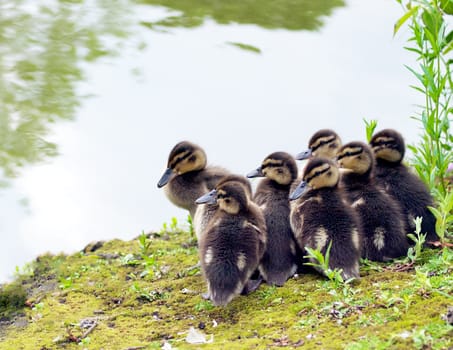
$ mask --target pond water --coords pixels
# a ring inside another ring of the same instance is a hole
[[[414,65],[414,56],[403,49],[408,34],[406,29],[393,38],[393,25],[403,12],[395,0],[347,0],[314,1],[310,0],[222,1],[169,0],[125,1],[47,1],[39,3],[16,0],[0,4],[0,168],[3,174],[0,192],[0,235],[0,283],[11,277],[16,268],[46,252],[76,252],[91,241],[111,238],[131,239],[142,232],[159,228],[174,216],[184,224],[187,214],[170,203],[156,184],[166,166],[167,156],[173,145],[184,138],[205,147],[209,162],[243,174],[255,168],[267,154],[279,150],[297,153],[305,148],[309,137],[319,128],[335,128],[344,141],[365,139],[364,118],[378,120],[378,128],[392,127],[402,131],[408,143],[416,141],[420,125],[409,117],[416,112],[421,97],[407,86],[415,83],[403,64]]]

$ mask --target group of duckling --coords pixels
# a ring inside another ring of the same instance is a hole
[[[414,218],[422,217],[422,232],[427,234],[426,242],[436,241],[435,218],[427,207],[433,205],[433,200],[426,186],[403,162],[405,147],[403,136],[395,130],[386,129],[374,134],[369,144],[361,142],[351,142],[343,145],[337,133],[327,128],[315,133],[309,141],[307,150],[294,157],[285,152],[276,152],[267,156],[258,168],[247,174],[248,178],[263,177],[253,195],[250,181],[244,176],[232,174],[220,167],[207,166],[207,158],[203,149],[188,141],[179,142],[170,152],[166,171],[158,183],[158,187],[164,187],[168,199],[177,206],[189,210],[197,237],[201,270],[207,285],[207,292],[204,296],[212,301],[214,305],[227,305],[236,295],[249,293],[257,288],[263,278],[268,284],[280,286],[297,272],[302,270],[307,258],[306,247],[319,250],[323,255],[330,248],[329,268],[340,269],[344,279],[359,278],[359,258],[377,261],[386,261],[405,255],[411,243],[406,234],[415,231]],[[295,161],[308,159],[300,175]]]

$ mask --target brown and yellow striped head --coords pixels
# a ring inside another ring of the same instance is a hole
[[[290,200],[295,200],[299,198],[309,189],[315,189],[334,187],[338,184],[340,176],[338,168],[334,161],[326,158],[315,157],[308,162],[304,170],[303,179],[292,192],[289,197]]]
[[[226,183],[229,182],[235,182],[243,186],[245,190],[247,196],[250,200],[252,197],[252,187],[248,179],[245,177],[241,175],[234,174],[230,174],[221,178],[217,184],[217,186],[221,186]]]
[[[179,175],[193,171],[201,170],[205,168],[207,163],[207,158],[205,152],[199,146],[187,141],[182,141],[175,145],[170,153],[167,164],[167,168],[158,183],[158,187],[162,187],[167,184],[173,174]]]
[[[340,148],[337,154],[337,162],[340,168],[343,168],[357,174],[364,174],[372,170],[374,166],[374,156],[372,151],[370,147],[366,144],[362,142],[351,142],[345,145]]]
[[[262,163],[260,167],[246,175],[250,178],[264,176],[276,182],[281,185],[288,185],[292,183],[292,181],[296,179],[298,175],[297,165],[293,157],[289,154],[285,152],[274,152],[265,158]]]
[[[245,210],[249,204],[249,197],[246,188],[243,183],[236,181],[228,181],[217,185],[215,189],[197,199],[195,203],[198,204],[202,204],[206,203],[210,204],[217,203],[220,209],[224,211],[229,214],[234,215],[238,214],[241,210]]]
[[[337,150],[341,147],[342,143],[340,138],[336,132],[330,129],[322,129],[315,133],[310,139],[308,145],[309,149],[298,154],[296,157],[297,160],[301,160],[306,159],[312,157],[322,157],[330,159],[333,159],[336,155]]]
[[[402,135],[398,132],[392,129],[385,129],[375,134],[374,134],[370,142],[370,146],[371,146],[375,155],[376,159],[381,159],[393,163],[400,163],[404,157],[405,151],[405,144]]]
[[[332,187],[336,186],[339,180],[339,171],[337,166],[334,161],[326,158],[316,157],[311,160],[306,166],[304,170],[303,180],[312,188],[315,189],[326,187]]]

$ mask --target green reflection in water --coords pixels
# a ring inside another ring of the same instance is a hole
[[[0,2],[0,187],[3,178],[17,175],[19,168],[57,154],[57,146],[47,140],[50,125],[60,120],[71,120],[82,98],[77,91],[77,83],[83,79],[83,62],[90,62],[107,55],[117,54],[122,50],[121,44],[128,33],[131,23],[131,0],[53,0],[39,1],[9,0]],[[268,29],[317,30],[322,26],[324,17],[330,15],[334,8],[344,6],[343,0],[156,0],[134,0],[138,3],[160,6],[181,12],[156,22],[142,23],[150,27],[193,27],[201,25],[207,17],[221,24],[237,23],[244,24],[254,24]],[[259,54],[260,49],[252,45],[236,42],[228,42],[228,44]]]
[[[60,120],[72,119],[81,97],[77,91],[77,83],[83,79],[82,62],[90,62],[107,55],[115,54],[121,49],[118,45],[127,35],[130,2],[101,0],[85,1],[68,0],[64,1],[36,1],[11,0],[0,1],[0,178],[16,176],[19,168],[57,154],[57,146],[53,143],[46,141],[50,125]]]
[[[323,24],[323,17],[331,15],[334,8],[345,6],[344,0],[136,0],[142,4],[159,5],[181,12],[179,15],[172,15],[162,20],[155,22],[144,22],[143,24],[149,27],[161,26],[170,27],[193,27],[200,26],[206,18],[210,18],[221,24],[237,23],[242,24],[254,24],[267,29],[310,30],[319,30]]]
[[[261,53],[261,50],[258,48],[254,46],[247,44],[245,44],[237,42],[227,42],[227,44],[238,47],[239,48],[243,50],[244,50],[256,53],[258,54]]]

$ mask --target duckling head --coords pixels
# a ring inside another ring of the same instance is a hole
[[[322,157],[330,159],[334,158],[338,149],[342,143],[340,138],[336,132],[330,129],[321,129],[313,135],[309,141],[308,149],[296,155],[296,160],[302,160],[307,159],[313,156],[316,157]]]
[[[274,152],[268,156],[264,159],[261,166],[255,170],[247,174],[247,177],[251,178],[256,177],[266,177],[276,182],[281,185],[287,185],[291,184],[293,180],[297,179],[298,172],[297,165],[293,157],[289,154],[285,152]]]
[[[337,160],[339,167],[344,169],[349,172],[358,174],[360,175],[368,173],[374,168],[374,156],[372,151],[370,147],[366,144],[362,142],[350,142],[340,148],[337,154]]]
[[[316,157],[318,158],[312,158],[307,164],[304,170],[303,179],[299,185],[294,190],[289,197],[290,200],[294,200],[300,198],[307,189],[316,189],[337,186],[340,177],[339,170],[335,162],[329,159]]]
[[[236,182],[244,187],[247,196],[250,200],[252,197],[252,187],[248,179],[245,177],[241,175],[234,174],[230,174],[221,178],[216,186],[220,186],[227,182]]]
[[[206,155],[203,149],[197,145],[187,141],[182,141],[174,146],[169,155],[167,164],[167,168],[159,181],[157,186],[160,188],[166,185],[173,175],[179,175],[190,172],[204,169],[206,167],[207,159]]]
[[[389,162],[394,163],[400,163],[404,157],[405,149],[405,144],[402,135],[398,132],[392,129],[385,129],[375,134],[374,134],[370,142],[370,146],[371,146],[374,152],[376,159],[382,159]]]
[[[235,181],[229,181],[221,184],[217,185],[215,189],[197,199],[195,204],[202,204],[206,203],[210,204],[217,203],[219,209],[224,211],[229,214],[234,215],[247,208],[249,199],[245,189],[244,185],[239,182]]]

